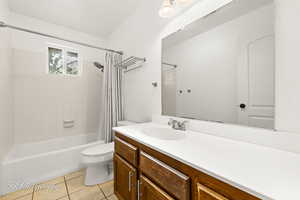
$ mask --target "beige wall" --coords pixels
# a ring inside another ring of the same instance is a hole
[[[10,56],[11,49],[10,44],[10,34],[8,30],[4,29],[0,29],[0,72],[1,70],[0,77],[0,135],[0,162],[3,157],[9,150],[12,145],[12,133],[13,129],[12,110],[12,82]],[[9,12],[8,6],[6,0],[0,0],[0,20],[7,21]]]

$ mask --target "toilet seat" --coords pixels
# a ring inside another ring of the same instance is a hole
[[[83,153],[80,153],[84,156],[95,156],[95,157],[113,153],[114,149],[114,142],[111,143],[103,144],[92,147],[87,149],[81,152]]]
[[[114,147],[114,143],[110,143],[106,144],[101,144],[87,149],[81,152],[82,156],[82,163],[86,165],[97,164],[101,163],[104,164],[107,162],[108,162],[112,161],[113,157]]]

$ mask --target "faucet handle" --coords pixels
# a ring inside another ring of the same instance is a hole
[[[169,127],[170,126],[174,123],[174,119],[170,118],[168,122]]]
[[[188,121],[182,121],[181,123],[180,121],[179,127],[180,125],[181,129],[185,131],[186,129],[186,124],[190,122]]]

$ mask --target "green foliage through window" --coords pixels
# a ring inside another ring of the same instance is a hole
[[[79,66],[78,57],[78,53],[70,52],[68,50],[66,58],[66,64],[67,70],[66,68],[66,73],[72,75],[78,75],[79,71],[78,72]]]
[[[75,75],[79,75],[80,66],[79,61],[79,53],[62,48],[48,47],[48,73],[51,74],[56,74]]]
[[[63,72],[63,51],[60,49],[53,48],[49,47],[48,49],[49,53],[48,52],[49,58],[49,73],[52,74],[62,74]]]

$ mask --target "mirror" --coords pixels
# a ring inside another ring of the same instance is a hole
[[[274,129],[274,114],[275,104],[274,100],[275,80],[275,53],[274,30],[274,2],[270,0],[237,0],[211,14],[196,21],[177,32],[163,39],[162,64],[162,105],[163,115],[210,121],[243,125],[270,129]]]

